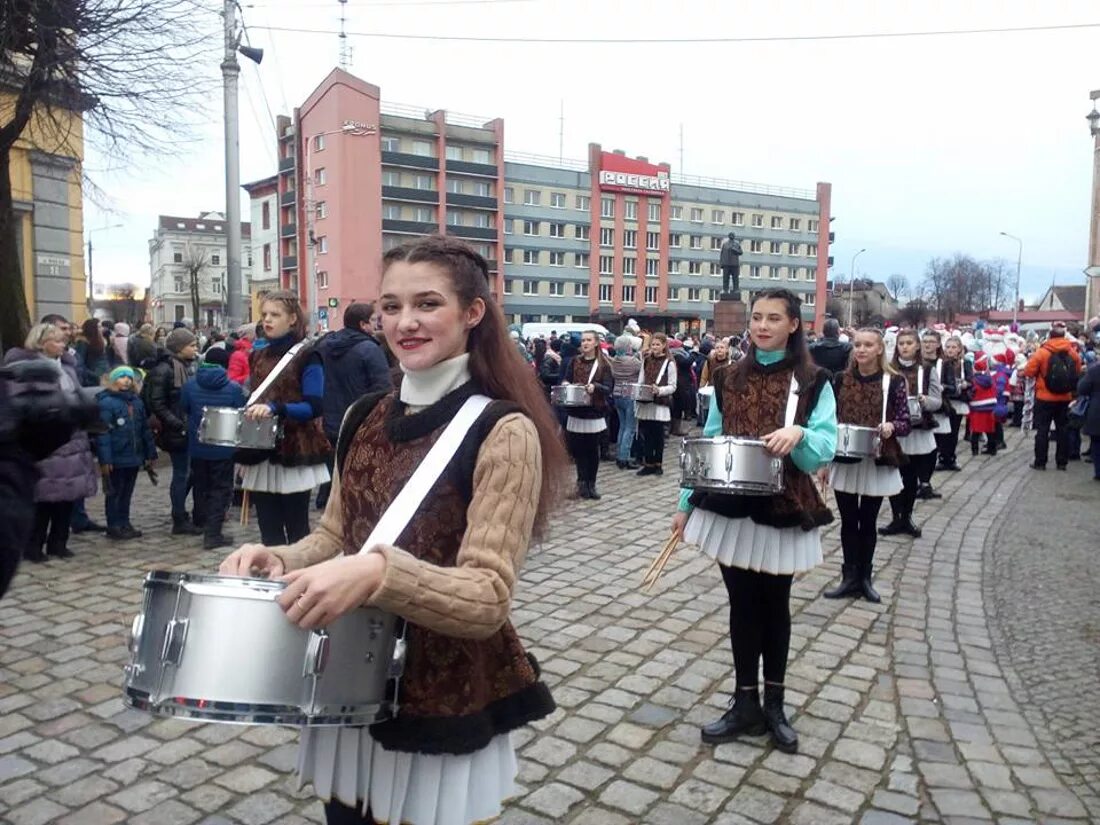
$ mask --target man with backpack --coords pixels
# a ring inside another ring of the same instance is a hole
[[[1056,321],[1051,328],[1050,337],[1033,355],[1021,372],[1022,376],[1036,378],[1034,417],[1035,437],[1035,458],[1031,468],[1045,471],[1048,458],[1050,429],[1052,422],[1055,429],[1056,463],[1058,470],[1066,470],[1068,463],[1068,408],[1074,396],[1081,368],[1081,361],[1075,342],[1066,335],[1066,325]]]

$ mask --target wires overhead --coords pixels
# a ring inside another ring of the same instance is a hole
[[[814,35],[736,36],[719,36],[628,38],[524,37],[468,35],[443,35],[377,32],[346,32],[350,36],[385,39],[489,43],[601,45],[667,44],[748,43],[833,41],[991,34],[1003,34],[1031,32],[1079,30],[1100,28],[1100,22],[1042,25],[1013,27],[891,32],[861,32]],[[253,27],[275,32],[323,35],[335,35],[340,33],[335,30],[273,26]],[[479,0],[425,0],[424,4],[431,2],[475,2]]]

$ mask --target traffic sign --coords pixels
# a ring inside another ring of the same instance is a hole
[[[318,310],[318,316],[320,320],[327,320],[328,316],[328,312],[327,309],[322,308]]]
[[[328,306],[332,308],[338,307],[339,303],[339,298],[328,298]]]

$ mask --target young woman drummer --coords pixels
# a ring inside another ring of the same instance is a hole
[[[592,404],[588,406],[567,408],[566,428],[569,451],[575,463],[577,479],[576,496],[596,500],[602,498],[596,489],[596,479],[600,461],[600,433],[607,429],[606,413],[614,384],[609,361],[602,353],[597,331],[586,331],[581,334],[580,351],[571,363],[568,375],[563,376],[563,383],[584,385],[592,400]]]
[[[956,471],[961,469],[957,462],[957,448],[963,421],[969,415],[969,405],[973,384],[973,365],[963,357],[964,347],[961,338],[957,336],[951,336],[944,341],[944,355],[942,376],[944,407],[950,427],[948,432],[936,435],[939,470]]]
[[[932,460],[925,464],[918,479],[919,484],[917,494],[918,499],[926,500],[943,498],[934,490],[931,481],[939,456],[939,446],[941,437],[950,433],[951,429],[950,420],[946,411],[950,406],[941,402],[941,409],[931,415],[936,425],[932,431],[936,445]],[[932,330],[926,330],[921,337],[921,358],[923,365],[930,367],[937,374],[941,387],[941,397],[947,399],[949,386],[953,389],[953,377],[949,370],[945,371],[945,361],[942,340],[939,334]]]
[[[930,365],[922,363],[920,338],[915,330],[905,329],[898,333],[892,363],[893,368],[906,380],[908,396],[918,398],[922,415],[920,421],[913,424],[909,436],[898,436],[899,443],[908,460],[900,468],[903,485],[902,491],[890,497],[892,516],[890,524],[879,529],[879,535],[907,534],[919,539],[921,531],[913,522],[912,517],[921,475],[934,463],[936,445],[933,433],[936,424],[931,414],[941,407],[941,387],[937,371]]]
[[[299,776],[324,800],[328,824],[464,825],[494,818],[513,789],[518,768],[509,732],[553,712],[554,702],[508,619],[512,592],[533,532],[545,524],[568,462],[555,419],[536,378],[510,342],[501,311],[493,299],[486,261],[463,242],[432,236],[388,251],[384,259],[380,303],[384,333],[405,373],[398,392],[365,397],[350,408],[340,434],[331,496],[318,529],[292,546],[269,548],[246,544],[223,562],[222,573],[245,575],[256,569],[289,583],[277,601],[291,621],[305,628],[319,628],[360,605],[374,606],[407,619],[407,657],[396,718],[365,727],[305,729],[299,753]],[[468,434],[453,460],[400,536],[399,546],[378,545],[356,555],[377,521],[463,403],[476,392],[494,399]]]
[[[635,406],[638,430],[642,440],[643,456],[643,466],[636,475],[663,475],[664,435],[664,425],[671,420],[671,401],[677,387],[677,368],[668,352],[666,334],[657,332],[649,341],[649,350],[645,357],[636,381],[652,388],[655,398],[651,401],[638,401]]]
[[[903,488],[898,468],[904,459],[897,439],[910,433],[906,381],[896,374],[886,359],[884,343],[881,332],[875,329],[860,329],[854,335],[851,367],[836,374],[834,381],[838,423],[878,429],[881,442],[880,456],[859,458],[836,455],[830,471],[830,479],[841,520],[840,535],[843,555],[842,580],[838,587],[823,594],[827,599],[861,595],[868,601],[878,603],[881,599],[872,584],[872,564],[877,541],[876,524],[883,497],[899,493]],[[884,377],[886,381],[885,416],[884,411]]]
[[[741,735],[770,733],[775,746],[788,753],[797,751],[798,737],[783,713],[784,683],[791,631],[789,598],[793,575],[818,565],[822,558],[819,528],[832,520],[812,476],[833,459],[836,442],[835,398],[826,374],[810,360],[801,319],[801,301],[792,291],[780,289],[762,291],[753,302],[750,324],[751,345],[745,357],[717,371],[704,435],[760,439],[770,454],[783,457],[783,491],[769,496],[681,491],[680,504],[671,526],[717,562],[730,598],[730,632],[736,676],[736,690],[730,709],[714,722],[701,728],[704,743],[730,742]],[[792,388],[796,391],[794,423],[786,426],[786,411]],[[764,702],[761,709],[758,672],[763,660]]]
[[[257,420],[278,416],[282,423],[282,436],[274,450],[239,449],[234,460],[243,467],[242,488],[250,492],[250,501],[255,506],[262,542],[269,546],[292,543],[309,534],[310,495],[313,488],[330,480],[325,460],[332,451],[321,425],[324,374],[320,356],[311,345],[302,348],[265,391],[257,402],[246,409],[245,416]],[[285,290],[266,294],[261,307],[264,338],[257,341],[249,357],[251,388],[258,389],[288,351],[306,336],[305,318],[295,294]]]

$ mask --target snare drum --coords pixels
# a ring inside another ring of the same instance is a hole
[[[586,390],[586,386],[581,384],[564,384],[551,387],[551,403],[556,406],[569,407],[583,407],[592,405],[592,399]]]
[[[783,491],[783,476],[782,459],[768,454],[760,440],[724,436],[685,438],[680,453],[681,487],[747,495],[772,495]]]
[[[697,395],[697,402],[700,415],[705,419],[709,411],[711,398],[714,393],[714,388],[711,384],[699,389]]]
[[[836,455],[841,457],[864,458],[878,458],[881,452],[881,440],[876,428],[864,427],[842,423],[838,425]]]
[[[923,411],[918,396],[909,396],[907,400],[909,417],[912,424],[919,424],[923,419]]]
[[[145,578],[142,611],[132,622],[129,664],[125,667],[124,703],[160,716],[175,716],[210,722],[301,726],[364,725],[389,717],[395,712],[396,685],[404,665],[404,641],[396,638],[397,617],[375,609],[357,608],[320,631],[306,631],[291,623],[274,599],[286,588],[285,583],[251,578],[153,571]]]
[[[281,434],[281,426],[278,417],[253,420],[246,417],[244,409],[225,407],[203,407],[203,414],[198,431],[198,439],[201,443],[220,446],[259,449],[274,449]]]
[[[639,383],[624,383],[615,385],[615,393],[619,396],[643,402],[652,402],[655,396],[651,385]]]

